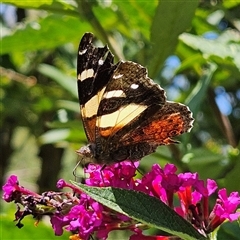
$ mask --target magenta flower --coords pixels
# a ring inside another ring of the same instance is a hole
[[[236,209],[240,203],[240,197],[238,192],[232,192],[228,198],[227,196],[227,192],[225,188],[218,191],[218,198],[214,207],[209,217],[209,223],[207,227],[207,232],[211,232],[221,224],[227,219],[231,221],[237,220],[240,216],[240,212],[235,212]]]
[[[96,202],[92,202],[91,206],[87,208],[82,205],[74,206],[70,211],[67,217],[69,218],[70,222],[69,221],[69,226],[67,228],[69,231],[78,232],[80,237],[81,238],[85,239],[89,239],[90,235],[101,225],[102,221],[102,214],[103,208],[102,210],[102,205]]]
[[[60,236],[63,234],[63,227],[69,224],[70,220],[66,217],[63,215],[59,213],[57,213],[52,216],[51,215],[50,221],[52,225],[53,229],[55,233],[55,235]]]
[[[6,202],[10,202],[16,199],[16,198],[22,194],[33,195],[37,197],[41,196],[37,194],[29,190],[28,190],[21,186],[19,184],[17,176],[13,175],[11,175],[8,179],[6,183],[2,188],[4,195],[3,193],[3,198]]]
[[[216,209],[215,211],[216,215],[222,218],[228,219],[231,221],[237,220],[240,215],[240,212],[234,213],[233,213],[236,209],[240,203],[240,197],[238,192],[232,192],[228,198],[227,196],[227,192],[225,188],[220,190],[219,190],[218,194],[219,198],[219,200],[216,205]]]
[[[86,179],[86,184],[90,186],[101,186],[105,187],[109,186],[125,188],[132,189],[133,185],[133,178],[135,175],[136,170],[139,164],[140,163],[136,162],[125,161],[123,162],[117,163],[107,166],[106,165],[103,169],[101,165],[91,164],[90,163],[86,169],[85,167],[85,173],[89,174],[89,178]]]
[[[88,186],[103,187],[109,186],[140,191],[157,198],[173,209],[181,216],[188,221],[201,233],[205,236],[221,224],[224,220],[235,221],[240,215],[240,213],[235,213],[237,207],[240,203],[240,198],[238,193],[234,192],[227,196],[226,189],[219,190],[218,194],[218,198],[213,209],[209,216],[209,198],[217,189],[217,185],[215,181],[210,179],[204,181],[200,179],[197,173],[183,173],[177,174],[177,168],[172,164],[167,164],[163,169],[157,164],[153,165],[151,171],[147,173],[139,179],[135,177],[139,162],[133,162],[125,161],[104,167],[94,164],[89,164],[85,171],[87,178],[85,181]],[[37,220],[43,215],[50,215],[52,227],[56,235],[62,235],[64,230],[76,233],[72,239],[89,239],[93,233],[100,239],[106,240],[110,231],[127,229],[134,232],[130,239],[150,240],[153,239],[166,240],[171,238],[164,236],[144,236],[143,229],[147,228],[145,224],[142,230],[141,223],[129,217],[114,211],[90,198],[89,196],[81,192],[78,187],[61,179],[57,183],[58,189],[71,188],[71,192],[46,192],[41,195],[32,192],[20,186],[17,177],[13,175],[7,181],[3,188],[3,199],[8,202],[12,201],[16,202],[19,206],[23,206],[23,210],[18,207],[16,214],[17,226],[22,228],[21,220],[26,216],[30,214],[34,216]],[[178,197],[179,202],[172,200]]]
[[[2,188],[3,192],[4,192],[3,199],[7,202],[11,202],[13,200],[13,196],[12,196],[15,191],[19,189],[19,185],[18,181],[17,176],[13,175],[9,177],[6,183]]]

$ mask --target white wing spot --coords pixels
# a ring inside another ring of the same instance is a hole
[[[79,51],[79,55],[82,55],[86,53],[87,49],[83,49],[85,50]]]
[[[124,74],[119,74],[117,75],[113,75],[113,79],[117,79],[122,77],[123,75]]]
[[[81,81],[83,81],[88,78],[90,78],[94,76],[94,70],[92,69],[88,69],[86,70],[85,70],[81,73],[80,78]]]
[[[132,84],[130,87],[130,88],[135,89],[136,89],[140,86],[137,84]]]
[[[126,97],[125,93],[121,90],[114,90],[112,91],[106,92],[103,96],[103,98],[108,99],[114,97]]]
[[[99,59],[98,63],[99,65],[103,65],[103,61],[104,63],[103,59]]]

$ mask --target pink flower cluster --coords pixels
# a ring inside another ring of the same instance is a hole
[[[108,186],[140,191],[158,198],[192,224],[199,232],[205,236],[216,228],[226,220],[233,221],[240,217],[240,212],[235,212],[240,202],[240,197],[238,192],[232,192],[228,197],[226,189],[220,189],[217,194],[218,197],[212,210],[209,212],[209,196],[216,192],[217,188],[217,183],[213,180],[209,179],[205,182],[199,178],[197,173],[183,173],[177,174],[177,168],[172,164],[167,164],[163,169],[157,164],[153,165],[151,171],[144,175],[141,179],[135,178],[138,162],[133,163],[126,161],[104,167],[90,163],[85,170],[87,177],[85,181],[87,185],[91,186],[106,187]],[[130,239],[169,239],[168,237],[160,236],[144,236],[141,228],[138,222],[114,211],[90,198],[89,196],[81,192],[77,187],[65,182],[63,179],[59,180],[57,186],[61,189],[67,187],[73,189],[75,194],[48,192],[41,195],[31,192],[20,186],[16,176],[11,176],[3,187],[4,194],[3,199],[8,202],[13,201],[24,206],[24,211],[18,210],[16,215],[17,225],[21,227],[20,221],[27,215],[31,214],[37,218],[39,215],[37,207],[42,204],[46,207],[46,213],[42,210],[41,214],[50,215],[52,225],[56,235],[61,235],[65,229],[76,234],[74,239],[88,239],[93,234],[102,239],[107,239],[109,232],[118,229],[128,229],[134,232]],[[173,199],[177,196],[179,200],[179,204],[175,207]]]

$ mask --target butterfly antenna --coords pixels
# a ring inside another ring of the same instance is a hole
[[[134,163],[134,161],[131,161],[131,163],[138,173],[142,176],[145,174],[140,170],[140,168],[135,166]]]
[[[79,179],[78,183],[79,182],[83,183],[84,179],[85,178],[81,175],[78,175],[77,172],[78,167],[81,166],[82,170],[85,166],[86,168],[86,166],[82,164],[82,162],[83,158],[79,160],[75,166],[72,173],[73,173],[73,175],[75,179],[73,180],[77,181],[77,179]]]
[[[100,170],[100,174],[102,179],[102,181],[104,185],[105,186],[106,186],[103,175],[103,170],[105,169],[107,165],[105,163],[101,168]]]
[[[144,174],[140,168],[136,168],[136,170],[142,177]]]

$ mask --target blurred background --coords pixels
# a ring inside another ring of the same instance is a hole
[[[142,159],[140,168],[142,172],[149,170],[154,162],[163,166],[168,162],[176,164],[180,172],[197,171],[202,179],[215,179],[221,188],[225,187],[229,191],[240,191],[240,155],[239,150],[240,128],[240,1],[142,1],[66,0],[16,1],[1,1],[0,7],[1,41],[1,67],[0,109],[1,129],[0,135],[1,153],[1,187],[9,175],[14,174],[18,176],[21,185],[39,192],[54,190],[58,178],[73,179],[72,171],[79,159],[75,151],[87,143],[81,120],[77,95],[76,72],[77,47],[84,32],[93,32],[97,39],[95,43],[99,47],[107,44],[115,56],[115,62],[120,59],[134,61],[148,68],[148,75],[165,89],[168,99],[187,104],[193,113],[195,121],[192,131],[178,138],[181,144],[159,147],[156,153]],[[18,230],[12,221],[14,217],[14,205],[1,203],[2,231],[3,239],[55,239],[53,232],[41,223],[32,233],[32,226]],[[220,233],[221,239],[230,239],[228,235],[229,229],[239,237],[239,226],[232,224],[223,226]],[[29,221],[31,226],[34,220]]]

